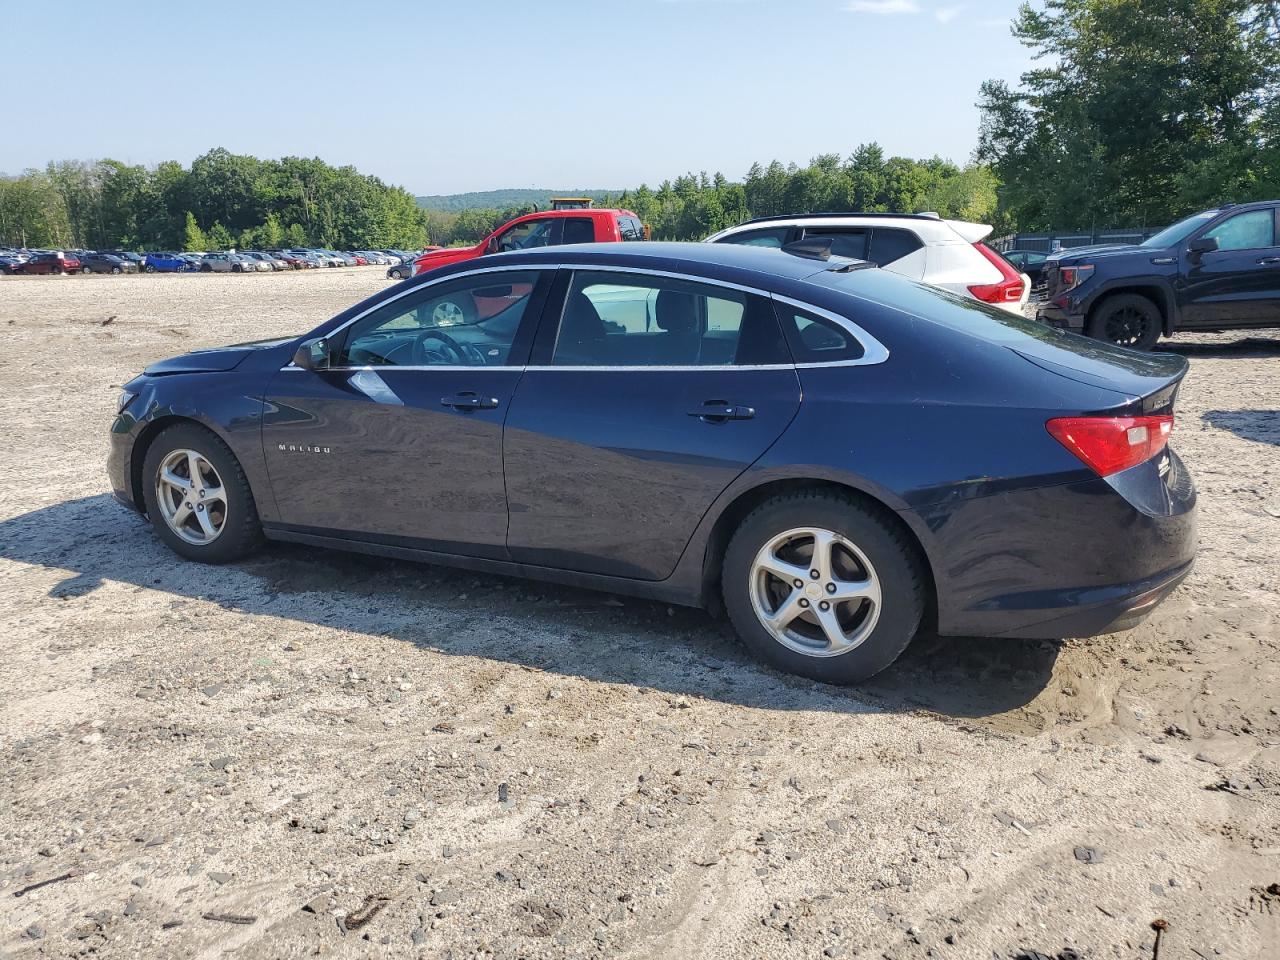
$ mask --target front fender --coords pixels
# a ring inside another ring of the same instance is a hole
[[[1173,290],[1171,277],[1157,274],[1116,277],[1102,281],[1079,302],[1078,313],[1086,318],[1097,303],[1105,296],[1113,293],[1131,290],[1145,294],[1149,292],[1157,294],[1158,302],[1164,317],[1164,333],[1167,337],[1172,334],[1178,323],[1179,315],[1177,300]]]

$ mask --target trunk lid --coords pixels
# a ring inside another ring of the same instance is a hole
[[[1189,367],[1187,359],[1173,354],[1137,352],[1067,333],[1051,339],[1029,339],[1008,348],[1024,359],[1052,373],[1088,385],[1120,392],[1140,402],[1142,411],[1148,413],[1171,406],[1178,386]]]

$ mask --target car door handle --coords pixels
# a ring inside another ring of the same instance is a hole
[[[1280,257],[1269,257],[1260,259],[1256,262],[1260,265],[1265,265],[1269,266],[1276,265],[1280,265]]]
[[[441,397],[441,404],[454,409],[464,411],[484,409],[496,409],[500,404],[498,398],[486,397],[471,391],[463,391],[451,397]]]
[[[704,402],[701,406],[688,412],[689,416],[697,417],[705,422],[712,423],[721,423],[730,420],[743,420],[752,419],[756,412],[753,407],[736,404],[720,400],[710,400]]]

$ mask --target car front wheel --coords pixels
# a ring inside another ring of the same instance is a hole
[[[165,429],[148,448],[143,467],[143,493],[148,517],[160,538],[181,556],[206,563],[223,563],[239,559],[253,552],[261,543],[262,533],[254,499],[244,472],[231,450],[215,434],[196,424],[182,424]]]
[[[747,646],[778,669],[831,684],[853,684],[871,677],[895,661],[918,631],[925,607],[924,578],[916,554],[905,535],[895,526],[851,498],[822,491],[807,491],[775,497],[755,509],[743,522],[730,541],[723,564],[722,589],[726,608],[734,627]]]

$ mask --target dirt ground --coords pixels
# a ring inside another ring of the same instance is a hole
[[[840,691],[776,674],[750,660],[722,625],[698,611],[444,569],[278,546],[234,567],[208,568],[180,561],[107,493],[106,432],[119,386],[151,361],[196,347],[303,331],[387,283],[380,268],[284,274],[0,279],[0,731],[0,957],[115,957],[874,958],[1151,957],[1156,918],[1167,920],[1159,960],[1280,957],[1280,334],[1180,338],[1170,348],[1192,358],[1173,440],[1200,487],[1202,548],[1196,572],[1145,625],[1125,635],[1061,643],[926,638],[866,689]]]

